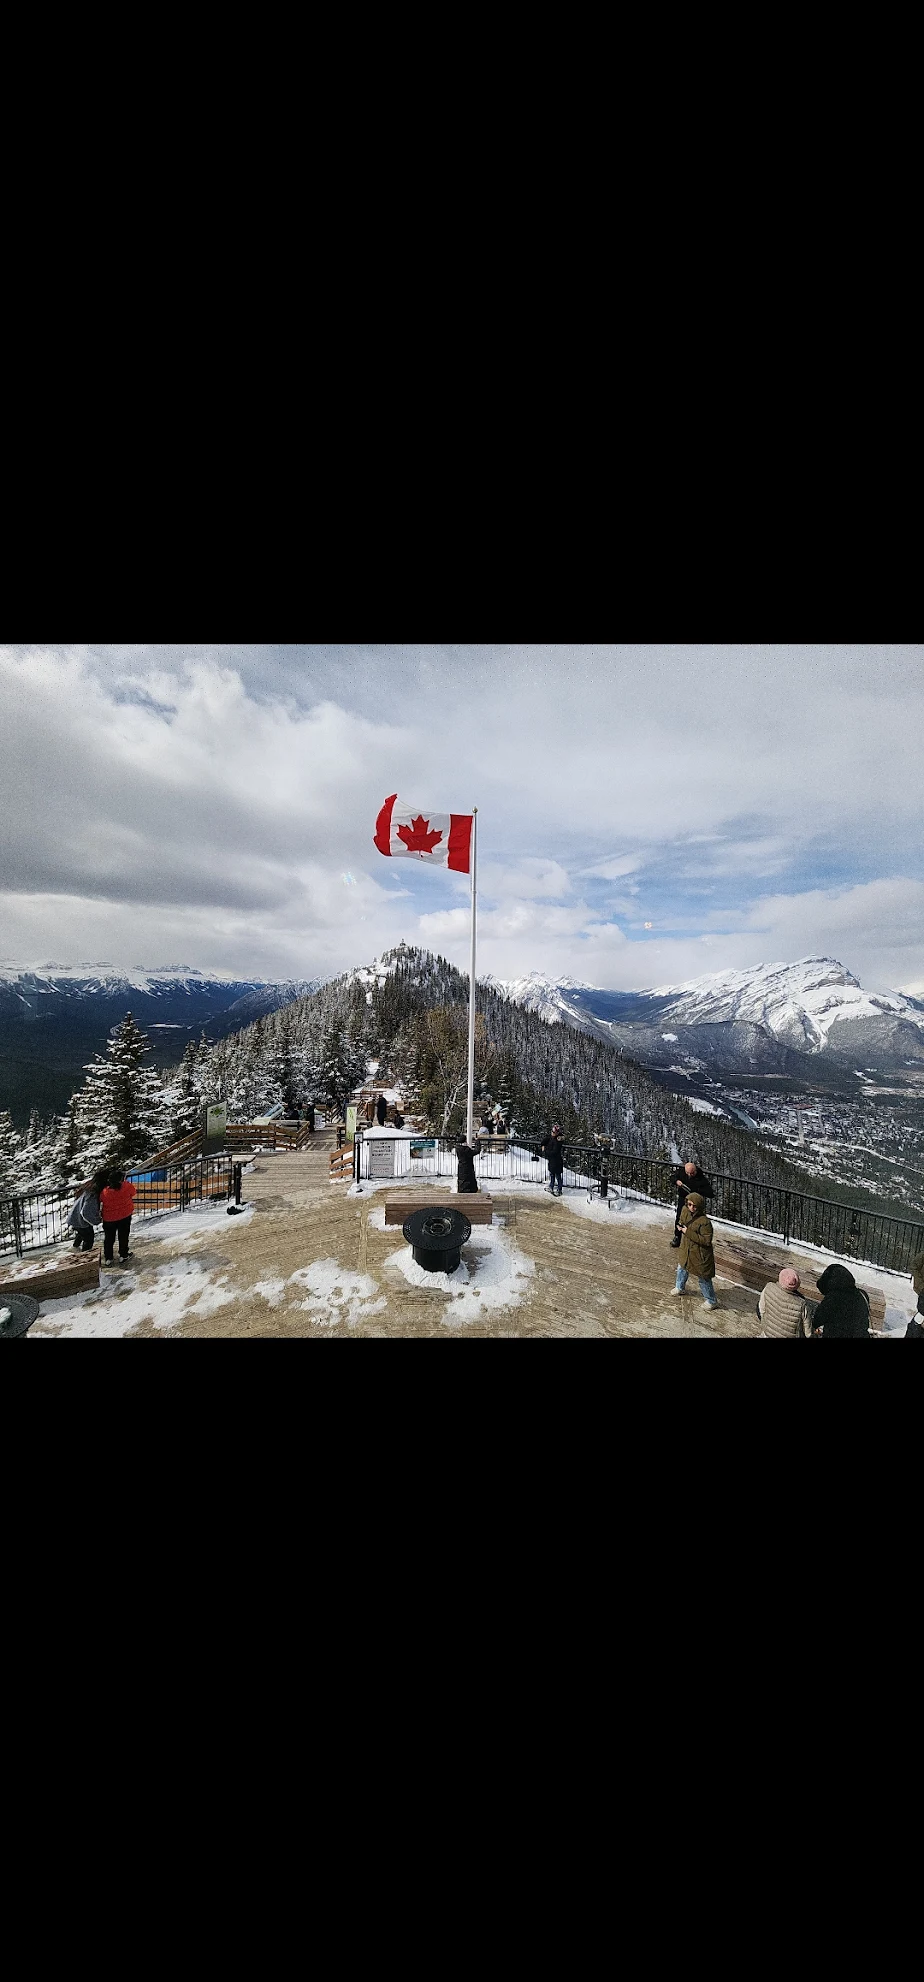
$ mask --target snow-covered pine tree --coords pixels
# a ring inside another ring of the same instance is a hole
[[[107,1041],[106,1056],[97,1055],[86,1067],[87,1079],[78,1097],[77,1115],[80,1133],[79,1159],[86,1175],[106,1163],[130,1163],[140,1160],[168,1139],[170,1127],[159,1074],[143,1065],[144,1056],[151,1050],[146,1037],[129,1011]]]
[[[504,1059],[497,1082],[497,1103],[508,1130],[517,1127],[515,1100],[515,1074],[508,1061]]]
[[[21,1172],[22,1139],[14,1127],[9,1111],[3,1109],[0,1113],[0,1197],[11,1197],[22,1193]]]
[[[170,1133],[172,1141],[178,1141],[194,1132],[199,1126],[201,1103],[196,1074],[200,1049],[198,1043],[190,1039],[185,1049],[178,1076],[172,1091]]]

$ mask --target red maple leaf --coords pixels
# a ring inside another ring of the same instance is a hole
[[[428,832],[429,820],[419,814],[412,822],[412,827],[401,826],[397,827],[397,836],[403,840],[409,852],[430,853],[443,836],[441,831]]]

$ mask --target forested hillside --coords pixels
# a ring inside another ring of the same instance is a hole
[[[161,1076],[145,1069],[146,1041],[129,1017],[87,1071],[87,1080],[64,1116],[43,1124],[35,1115],[24,1139],[0,1116],[0,1194],[73,1182],[107,1157],[136,1160],[197,1126],[202,1101],[225,1098],[233,1120],[251,1120],[281,1102],[291,1109],[309,1100],[345,1103],[374,1059],[379,1083],[398,1087],[410,1118],[450,1136],[463,1129],[466,1094],[468,979],[441,957],[402,945],[373,965],[347,973],[216,1043],[189,1043],[180,1066]],[[818,1182],[749,1134],[716,1117],[699,1115],[613,1046],[568,1026],[547,1026],[539,1016],[480,984],[476,1026],[476,1099],[499,1104],[512,1130],[531,1139],[560,1121],[566,1141],[587,1144],[604,1134],[629,1153],[677,1159],[696,1155],[703,1168],[818,1195]],[[907,1209],[858,1189],[829,1184],[823,1195],[907,1217]]]
[[[224,1095],[239,1120],[283,1100],[331,1097],[343,1106],[371,1059],[379,1060],[379,1079],[397,1085],[410,1115],[442,1133],[453,1134],[464,1127],[468,979],[444,959],[403,945],[368,968],[350,972],[208,1050],[212,1093]],[[717,1118],[698,1114],[615,1048],[573,1028],[553,1027],[485,985],[478,985],[476,1043],[476,1095],[499,1104],[511,1127],[525,1137],[540,1135],[557,1119],[567,1139],[590,1144],[601,1133],[632,1153],[671,1157],[695,1153],[705,1168],[818,1195],[818,1182],[747,1133]],[[907,1209],[863,1192],[831,1185],[824,1194],[907,1216]]]

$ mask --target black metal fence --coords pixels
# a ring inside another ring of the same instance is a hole
[[[714,1173],[708,1211],[715,1217],[862,1262],[909,1273],[914,1255],[924,1252],[924,1222],[900,1219],[746,1179]],[[164,1210],[183,1209],[193,1201],[241,1199],[241,1164],[228,1154],[151,1169],[141,1166],[131,1175],[136,1187],[134,1218],[145,1218]],[[610,1191],[667,1205],[674,1203],[673,1164],[624,1152],[564,1143],[564,1187],[571,1189],[588,1188],[606,1172]],[[17,1255],[70,1238],[67,1222],[76,1194],[71,1190],[29,1194],[0,1201],[0,1255]],[[354,1175],[376,1176],[375,1150],[392,1152],[390,1174],[397,1180],[456,1175],[455,1140],[439,1136],[364,1137],[358,1132],[354,1155]],[[548,1169],[537,1141],[496,1138],[478,1147],[475,1170],[486,1185],[508,1181],[546,1182]]]
[[[904,1220],[739,1177],[711,1173],[713,1192],[706,1211],[720,1219],[782,1237],[785,1243],[799,1243],[900,1272],[909,1272],[914,1255],[924,1252],[924,1221]],[[606,1172],[610,1191],[672,1206],[676,1200],[672,1163],[615,1150],[564,1143],[564,1188],[589,1188]],[[442,1176],[448,1178],[456,1175],[455,1140],[438,1136],[394,1139],[378,1136],[366,1143],[358,1134],[353,1173],[361,1178],[376,1177],[369,1158],[374,1148],[407,1151],[395,1163],[396,1182]],[[547,1182],[547,1166],[538,1142],[519,1138],[514,1140],[492,1139],[477,1149],[474,1167],[486,1186],[507,1181]]]
[[[186,1209],[191,1202],[210,1200],[221,1203],[234,1197],[240,1202],[242,1165],[230,1156],[215,1156],[153,1170],[140,1167],[127,1175],[135,1185],[134,1221],[168,1210]],[[14,1254],[20,1258],[25,1252],[73,1239],[67,1222],[77,1194],[73,1189],[30,1194],[0,1201],[0,1256]]]

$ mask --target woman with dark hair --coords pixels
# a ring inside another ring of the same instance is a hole
[[[843,1265],[836,1263],[829,1266],[817,1279],[817,1286],[823,1297],[813,1316],[813,1336],[821,1335],[823,1339],[869,1339],[870,1315],[869,1299],[863,1290],[858,1288],[851,1272]]]
[[[120,1263],[124,1263],[132,1256],[129,1250],[129,1237],[135,1194],[135,1186],[125,1179],[124,1171],[117,1167],[110,1171],[106,1187],[102,1190],[100,1198],[104,1235],[104,1266],[112,1266],[114,1262],[114,1246],[117,1235],[119,1243]]]
[[[78,1197],[68,1220],[69,1228],[74,1231],[73,1249],[88,1251],[92,1250],[95,1226],[101,1223],[100,1195],[107,1179],[107,1171],[101,1170],[95,1174],[90,1184]]]

